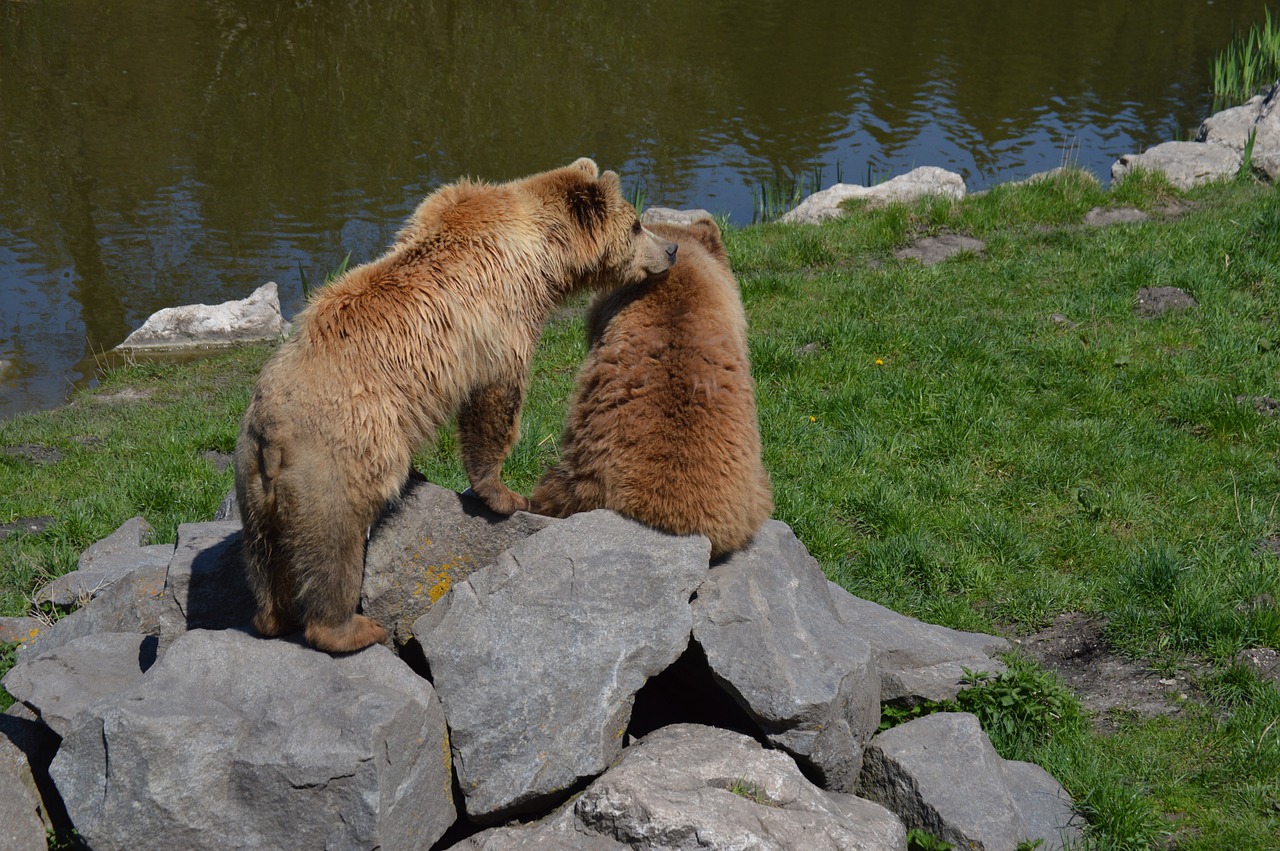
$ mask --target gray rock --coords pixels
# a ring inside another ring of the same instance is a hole
[[[256,610],[255,598],[247,580],[241,548],[241,526],[236,523],[225,521],[181,524],[178,530],[176,548],[166,576],[166,589],[184,618],[188,629],[225,629],[249,625]]]
[[[154,531],[144,518],[138,516],[126,521],[112,534],[94,543],[81,554],[76,570],[63,575],[39,590],[34,598],[37,604],[48,603],[65,608],[84,604],[119,579],[136,569],[148,567],[166,566],[173,551],[173,545],[144,546]]]
[[[921,239],[913,245],[895,250],[892,254],[899,259],[914,259],[926,266],[937,264],[956,255],[968,252],[983,256],[986,252],[986,245],[982,240],[959,234],[940,234],[940,235]]]
[[[37,712],[41,720],[58,735],[66,736],[78,715],[100,700],[125,690],[135,684],[156,659],[157,638],[131,633],[101,633],[82,637],[17,664],[3,677],[3,685],[12,696]]]
[[[410,641],[413,622],[423,615],[453,586],[475,571],[492,563],[502,551],[554,523],[556,519],[521,511],[507,517],[490,512],[479,498],[465,496],[424,481],[414,481],[397,503],[387,510],[372,531],[366,552],[362,594],[362,610],[390,631],[399,646]]]
[[[93,568],[73,571],[63,575],[38,591],[35,598],[36,604],[49,603],[62,608],[81,606],[94,598],[119,579],[138,569],[150,567],[167,567],[174,551],[173,545],[161,544],[142,547],[116,553],[98,560]]]
[[[1280,82],[1276,82],[1267,93],[1256,96],[1242,105],[1219,112],[1204,121],[1199,130],[1196,141],[1226,146],[1242,154],[1251,134],[1255,134],[1252,152],[1252,166],[1274,182],[1280,180],[1280,109],[1276,108],[1280,101]]]
[[[1106,226],[1117,224],[1139,223],[1149,220],[1148,214],[1135,208],[1112,208],[1094,207],[1088,211],[1084,219],[1084,224],[1088,226]]]
[[[230,522],[238,524],[242,524],[236,492],[234,486],[222,500],[212,519],[216,522]]]
[[[456,818],[450,791],[451,777],[443,714],[431,687],[382,646],[337,659],[288,641],[258,639],[241,632],[196,630],[183,636],[135,686],[82,712],[49,769],[78,833],[95,849],[133,849],[144,836],[149,846],[173,849],[275,848],[428,848]]]
[[[637,690],[669,665],[687,648],[691,624],[689,598],[706,573],[711,545],[704,536],[674,537],[602,509],[568,518],[516,544],[493,563],[454,586],[444,606],[438,605],[412,626],[448,715],[458,777],[471,820],[489,824],[507,815],[527,812],[561,797],[582,780],[600,774],[619,754]]]
[[[1112,181],[1119,181],[1136,169],[1164,174],[1172,186],[1185,190],[1214,181],[1230,179],[1238,172],[1242,160],[1241,153],[1223,145],[1194,142],[1170,141],[1156,146],[1143,153],[1123,156],[1111,166]]]
[[[142,326],[129,335],[116,349],[122,351],[153,349],[175,349],[225,345],[242,342],[275,339],[285,334],[288,326],[282,316],[276,283],[269,282],[260,287],[247,298],[212,306],[200,304],[163,309],[151,315]]]
[[[936,167],[924,166],[872,187],[850,184],[838,184],[809,196],[798,206],[781,217],[782,222],[814,224],[844,215],[843,203],[851,199],[863,200],[873,207],[896,202],[903,203],[934,195],[959,199],[966,195],[964,180],[960,175]]]
[[[680,210],[662,207],[650,207],[645,210],[641,217],[642,222],[646,224],[661,223],[690,224],[704,218],[714,218],[708,211],[701,209]]]
[[[499,828],[480,833],[456,847],[490,851],[525,851],[529,849],[688,849],[774,849],[778,851],[840,849],[847,851],[898,851],[906,846],[906,830],[898,819],[880,805],[846,794],[824,791],[809,783],[789,758],[779,752],[764,749],[751,738],[728,731],[694,725],[675,725],[654,732],[627,750],[617,764],[588,787],[580,797],[543,822],[529,826]]]
[[[34,640],[47,625],[44,621],[31,617],[0,617],[0,644],[25,643]]]
[[[0,715],[0,847],[10,851],[43,851],[47,848],[46,831],[51,827],[35,775],[36,769],[29,754],[30,746],[24,740],[29,738],[22,726],[28,723],[7,715]]]
[[[104,590],[88,605],[57,621],[18,650],[18,660],[29,659],[79,638],[99,633],[134,633],[159,637],[160,652],[176,637],[186,630],[185,618],[165,586],[168,567],[149,567],[133,571]]]
[[[1172,311],[1180,311],[1194,308],[1198,306],[1198,302],[1188,293],[1178,287],[1144,287],[1138,291],[1135,312],[1140,316],[1147,318],[1156,318]]]
[[[1051,777],[1027,770],[1024,764],[1011,765],[998,756],[975,716],[968,713],[934,713],[876,735],[868,747],[859,790],[867,798],[881,802],[898,815],[909,829],[919,828],[956,847],[1002,851],[1014,851],[1021,841],[1043,839],[1045,850],[1063,848],[1063,838],[1080,837],[1072,823],[1071,799]],[[1011,784],[1031,784],[1012,792]]]
[[[856,786],[864,745],[877,728],[880,717],[880,682],[868,643],[854,634],[838,617],[824,574],[786,524],[767,520],[749,546],[713,568],[695,598],[693,636],[704,652],[715,678],[757,723],[773,745],[784,749],[817,773],[824,788],[850,792]]]
[[[880,676],[880,699],[882,703],[908,707],[924,702],[954,699],[961,689],[964,667],[976,672],[1003,673],[1007,667],[994,656],[1012,649],[1009,642],[997,636],[959,631],[909,618],[875,603],[858,598],[833,581],[828,586],[840,620],[856,635],[870,644]]]

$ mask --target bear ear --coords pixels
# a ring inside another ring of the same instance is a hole
[[[721,231],[713,218],[705,217],[697,220],[689,225],[689,230],[708,251],[714,255],[724,255],[725,253],[723,245]]]
[[[567,189],[566,199],[570,218],[585,231],[592,232],[605,221],[608,212],[609,198],[604,181],[595,179],[570,185]]]
[[[581,157],[573,162],[569,167],[582,172],[593,179],[599,176],[599,169],[596,163],[591,159],[587,157]]]

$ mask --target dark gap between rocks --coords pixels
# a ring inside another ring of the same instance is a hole
[[[701,647],[692,638],[685,652],[667,669],[652,678],[637,692],[627,733],[628,738],[640,738],[657,729],[677,723],[693,723],[730,730],[761,739],[760,727],[736,701],[717,684]]]

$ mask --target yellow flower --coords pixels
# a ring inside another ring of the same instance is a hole
[[[816,423],[816,417],[811,415],[809,419],[811,423]]]
[[[875,360],[875,364],[879,366],[883,366],[885,362],[882,358],[878,358]]]

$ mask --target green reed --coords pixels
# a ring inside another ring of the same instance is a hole
[[[1280,77],[1280,16],[1273,20],[1270,9],[1264,8],[1264,20],[1261,26],[1254,24],[1247,33],[1235,33],[1228,47],[1214,58],[1212,68],[1215,111],[1243,103]]]

